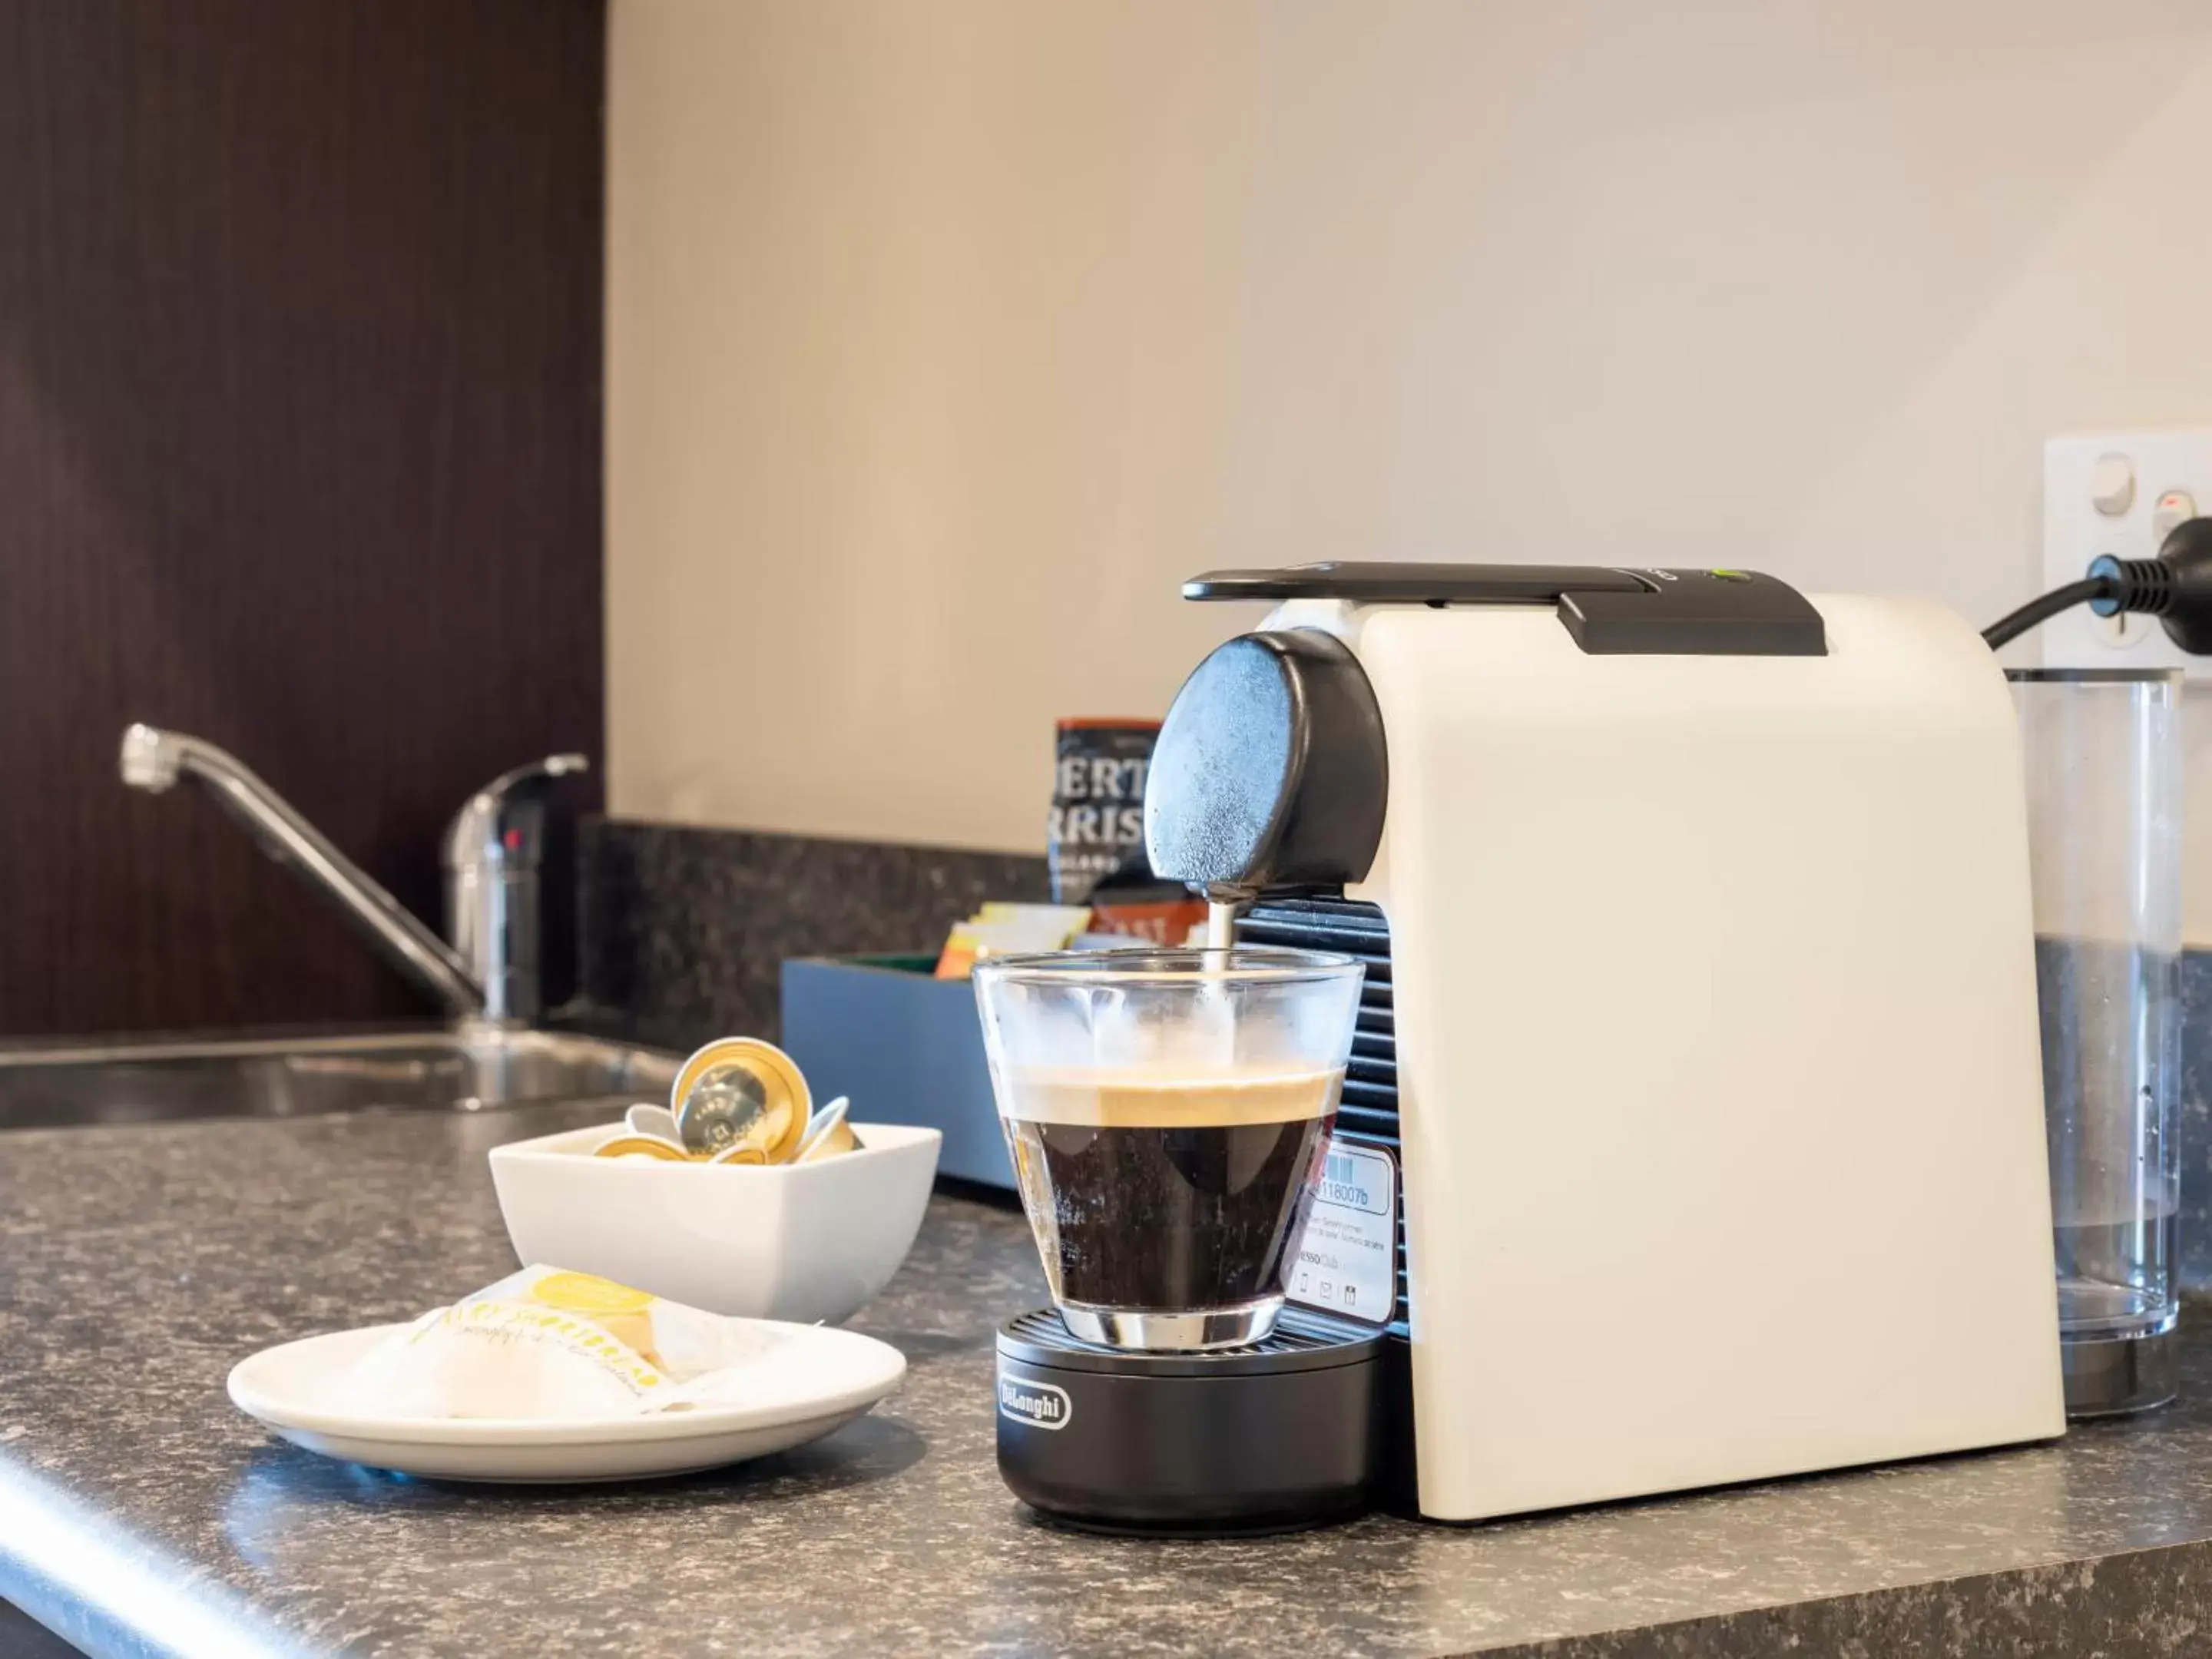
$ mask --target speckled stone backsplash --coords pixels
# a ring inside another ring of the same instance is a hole
[[[586,1023],[679,1050],[722,1034],[777,1035],[780,966],[789,957],[904,951],[935,953],[951,927],[989,899],[1043,902],[1048,896],[1046,860],[1035,856],[599,819],[585,824],[579,841],[580,963]]]

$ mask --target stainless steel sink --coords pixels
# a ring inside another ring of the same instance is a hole
[[[0,1048],[0,1128],[242,1117],[279,1118],[368,1109],[471,1110],[546,1101],[665,1100],[680,1061],[665,1053],[572,1034],[466,1027],[208,1040]]]

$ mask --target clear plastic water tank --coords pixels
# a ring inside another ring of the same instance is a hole
[[[2174,1276],[2179,1200],[2181,678],[2179,671],[2041,670],[2010,673],[2023,738],[2030,822],[2045,1094],[2061,1333],[2069,1414],[2088,1417],[2142,1409],[2172,1399],[2177,1384],[2173,1332],[2179,1305]]]

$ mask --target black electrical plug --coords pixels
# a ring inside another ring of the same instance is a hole
[[[2167,536],[2155,558],[2124,561],[2108,555],[2094,559],[2084,578],[2045,594],[1984,630],[1984,641],[1993,651],[2052,616],[2085,602],[2101,617],[2124,612],[2155,616],[2177,647],[2192,654],[2212,655],[2212,517],[2185,520]]]
[[[2087,576],[2109,583],[2108,591],[2088,599],[2091,610],[2102,617],[2126,612],[2155,616],[2177,647],[2192,654],[2212,654],[2212,519],[2198,517],[2183,522],[2168,535],[2154,559],[2123,561],[2107,554],[2092,562]]]

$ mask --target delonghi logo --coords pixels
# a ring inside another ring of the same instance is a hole
[[[1068,1395],[1059,1386],[1003,1375],[999,1378],[999,1402],[1001,1413],[1012,1419],[1040,1428],[1056,1431],[1066,1426],[1073,1412]]]

